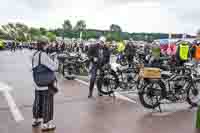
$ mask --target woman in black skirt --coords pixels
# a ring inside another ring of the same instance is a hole
[[[53,123],[52,125],[53,116],[53,112],[54,106],[53,108],[54,102],[54,97],[55,91],[51,91],[54,90],[56,90],[55,83],[56,81],[47,87],[38,87],[35,83],[35,98],[33,106],[33,117],[34,119],[32,127],[39,127],[42,123],[43,120],[42,131],[56,130],[55,129],[56,127]],[[58,65],[46,54],[45,49],[47,47],[47,43],[43,42],[40,42],[38,45],[38,51],[34,53],[33,57],[32,58],[32,67],[35,68],[39,63],[39,55],[40,55],[40,60],[41,64],[45,65],[47,67],[53,71],[55,71],[58,69]],[[39,54],[40,53],[41,53],[41,55]]]

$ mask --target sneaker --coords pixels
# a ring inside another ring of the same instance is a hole
[[[33,121],[32,126],[33,127],[35,128],[40,126],[42,124],[42,120],[38,119],[37,119]]]
[[[92,98],[93,96],[92,95],[88,95],[88,98]]]
[[[46,123],[48,124],[43,124],[42,128],[42,132],[46,132],[55,130],[56,128],[57,127],[53,124],[52,124]]]

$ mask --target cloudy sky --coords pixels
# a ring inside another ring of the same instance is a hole
[[[200,28],[200,10],[197,6],[200,4],[199,0],[5,0],[1,1],[0,10],[0,24],[4,24],[8,22],[22,22],[27,24],[30,26],[34,26],[38,27],[42,26],[48,28],[55,28],[60,27],[65,19],[70,19],[73,25],[75,25],[76,21],[83,18],[86,22],[88,28],[108,29],[111,24],[117,24],[122,27],[123,31],[134,32],[168,32],[191,33],[196,33],[197,29]]]

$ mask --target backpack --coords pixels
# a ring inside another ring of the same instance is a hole
[[[184,61],[188,59],[189,47],[188,45],[182,45],[181,43],[180,48],[179,54],[180,58],[180,59]]]
[[[46,87],[52,84],[56,79],[56,77],[54,71],[51,70],[46,66],[42,64],[41,63],[41,56],[42,52],[40,52],[39,55],[39,59],[38,66],[37,66],[33,68],[32,69],[33,73],[33,79],[37,86],[40,87]],[[33,55],[32,62],[32,66],[33,67],[33,59],[37,52]]]

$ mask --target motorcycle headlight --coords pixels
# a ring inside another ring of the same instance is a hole
[[[98,60],[99,59],[95,57],[94,60],[94,62],[97,62]]]

